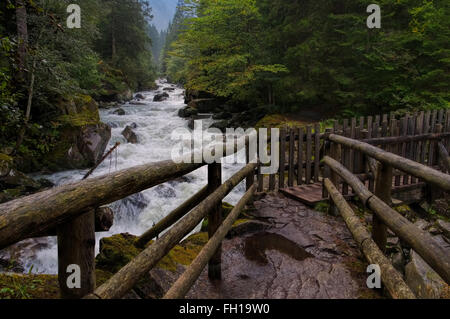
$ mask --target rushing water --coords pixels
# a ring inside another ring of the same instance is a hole
[[[108,149],[117,142],[121,143],[117,152],[101,164],[90,178],[138,165],[170,159],[172,147],[179,142],[171,140],[172,131],[178,128],[187,127],[188,122],[178,116],[178,111],[185,106],[183,89],[162,80],[158,80],[159,89],[155,91],[139,92],[147,98],[142,102],[146,105],[137,105],[125,104],[121,106],[127,114],[123,116],[112,114],[117,108],[100,111],[101,120],[112,127],[112,137]],[[99,250],[98,240],[103,237],[125,232],[137,235],[141,234],[206,185],[208,170],[204,167],[182,178],[163,184],[115,203],[111,205],[115,213],[114,225],[108,233],[97,234],[96,250]],[[28,253],[24,252],[20,258],[27,271],[32,267],[32,272],[47,273],[57,273],[57,251],[55,238],[49,238],[35,241],[27,245],[23,249],[29,249]],[[58,185],[65,184],[81,180],[87,170],[71,170],[43,176]],[[133,130],[138,136],[139,144],[129,144],[121,134],[124,128],[133,123],[137,124],[137,128]],[[223,175],[224,181],[244,166],[241,164],[223,164]],[[245,190],[242,182],[225,200],[234,205]],[[164,88],[174,88],[174,91],[167,91],[171,98],[162,102],[153,102],[154,95],[162,92]],[[206,124],[212,124],[212,119],[205,119]],[[240,152],[239,157],[246,156]]]

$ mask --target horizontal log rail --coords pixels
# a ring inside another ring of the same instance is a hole
[[[343,145],[351,149],[359,151],[383,163],[388,164],[395,168],[412,175],[420,178],[424,181],[440,188],[446,191],[450,191],[450,176],[434,169],[409,159],[385,151],[381,149],[366,143],[341,136],[333,134],[329,135],[330,141]]]
[[[184,297],[198,278],[210,259],[216,251],[218,247],[225,237],[244,208],[246,204],[250,201],[256,190],[257,187],[254,183],[234,208],[213,236],[201,251],[188,268],[169,290],[162,299],[180,299]]]
[[[43,233],[93,208],[108,204],[168,181],[185,175],[203,166],[203,164],[177,164],[172,161],[162,161],[119,171],[114,173],[54,188],[0,205],[0,250],[24,239],[30,238]]]
[[[195,207],[209,195],[208,186],[206,186],[174,210],[161,220],[155,225],[150,229],[140,236],[137,242],[138,247],[144,247],[148,242],[173,225]]]
[[[396,144],[414,142],[435,140],[440,140],[444,138],[450,137],[450,132],[443,133],[435,133],[415,135],[398,136],[392,137],[383,137],[367,139],[362,139],[361,142],[373,145],[392,145]]]
[[[94,214],[95,232],[108,232],[113,225],[114,218],[114,214],[112,210],[108,207],[100,207],[96,209]],[[57,236],[57,229],[51,229],[43,233],[36,235],[35,238],[44,237],[50,237]]]
[[[138,281],[142,276],[153,268],[177,243],[194,229],[206,216],[213,209],[242,181],[257,167],[257,163],[251,163],[242,169],[225,182],[195,208],[187,215],[166,232],[162,237],[149,246],[105,283],[96,289],[94,293],[84,297],[90,299],[115,299],[120,298],[130,290]]]
[[[442,247],[431,237],[429,233],[420,229],[398,213],[368,190],[363,183],[340,163],[327,155],[324,159],[324,163],[330,167],[330,169],[340,176],[353,190],[358,196],[365,206],[371,209],[382,222],[396,234],[399,238],[403,240],[419,254],[447,283],[450,284],[450,257]]]
[[[401,274],[397,271],[372,239],[370,234],[362,224],[350,206],[334,185],[329,179],[325,179],[324,183],[327,190],[357,243],[369,262],[372,264],[379,264],[381,271],[381,278],[386,288],[394,299],[416,299],[415,295],[404,281]]]

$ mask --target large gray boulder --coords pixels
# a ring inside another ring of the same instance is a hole
[[[137,136],[130,126],[127,126],[122,132],[121,134],[124,136],[128,143],[136,144],[138,143],[138,139]]]
[[[411,250],[411,261],[406,266],[405,270],[405,274],[406,282],[418,298],[427,299],[439,299],[446,288],[446,284],[440,276],[418,255],[415,251]]]
[[[164,93],[158,94],[155,95],[153,101],[156,102],[161,102],[167,100],[169,98],[169,94],[165,92]]]
[[[182,109],[180,109],[178,113],[179,117],[183,118],[187,118],[198,114],[198,110],[189,106]]]

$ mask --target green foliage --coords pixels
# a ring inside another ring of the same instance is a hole
[[[179,9],[177,25],[171,28],[176,31],[168,34],[171,46],[166,57],[166,72],[170,78],[186,84],[188,88],[201,90],[236,100],[276,105],[285,112],[306,110],[318,106],[322,112],[345,117],[395,111],[401,112],[449,107],[449,38],[450,22],[448,1],[412,0],[402,0],[398,1],[382,0],[379,4],[382,10],[382,29],[368,29],[366,25],[368,2],[359,0],[346,0],[337,2],[310,0],[305,1],[283,0],[237,1],[189,0]]]

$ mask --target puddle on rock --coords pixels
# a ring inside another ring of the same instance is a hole
[[[245,243],[244,252],[247,259],[262,265],[266,265],[268,262],[266,254],[266,250],[275,250],[285,254],[294,259],[301,261],[307,258],[315,257],[294,242],[278,234],[263,232],[250,237],[246,238]]]

